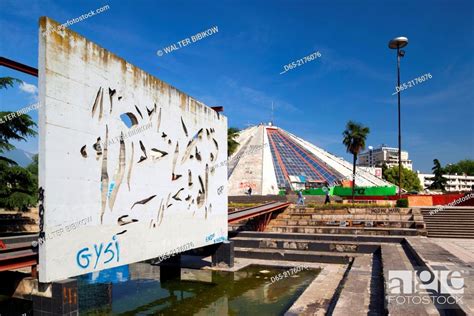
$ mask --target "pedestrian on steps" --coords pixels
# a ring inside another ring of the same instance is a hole
[[[330,204],[330,196],[329,192],[330,194],[329,184],[326,182],[324,189],[325,193],[325,200],[324,204]]]
[[[304,198],[302,192],[302,190],[301,190],[299,191],[298,192],[298,198],[297,205],[303,205],[304,207]]]

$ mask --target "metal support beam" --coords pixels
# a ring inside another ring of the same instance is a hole
[[[38,77],[38,69],[26,65],[6,58],[4,57],[0,57],[0,66],[4,66],[33,76]]]

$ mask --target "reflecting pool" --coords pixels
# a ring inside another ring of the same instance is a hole
[[[290,268],[284,268],[252,265],[235,272],[228,272],[205,270],[181,269],[175,278],[160,279],[159,267],[143,263],[130,265],[89,274],[78,278],[79,308],[81,315],[259,315],[282,315],[287,310],[318,274],[319,270],[303,270],[298,272],[288,273]],[[286,276],[277,281],[273,277],[286,272]]]

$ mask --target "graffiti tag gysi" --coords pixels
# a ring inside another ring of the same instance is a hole
[[[118,263],[120,259],[120,249],[118,241],[117,236],[113,236],[112,241],[108,243],[106,247],[104,247],[104,243],[94,244],[93,247],[85,247],[78,251],[76,257],[76,262],[80,268],[85,269],[89,267],[91,263],[91,257],[94,264],[94,269],[96,269],[98,263],[106,264],[110,262],[115,259]]]

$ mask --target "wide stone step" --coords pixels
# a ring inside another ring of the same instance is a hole
[[[472,274],[472,267],[469,260],[464,261],[464,258],[454,254],[439,243],[441,241],[433,241],[429,238],[407,238],[405,244],[407,253],[409,253],[413,259],[415,265],[423,267],[423,270],[427,269],[431,271],[430,283],[434,284],[438,283],[439,288],[444,289],[439,292],[443,292],[442,296],[453,296],[449,303],[445,304],[445,299],[435,301],[444,304],[437,308],[447,308],[445,315],[474,315],[474,290]],[[456,293],[459,288],[453,284],[448,284],[454,282],[452,278],[440,275],[441,270],[450,271],[457,271],[461,273],[463,279],[463,286],[462,293]],[[459,301],[456,297],[460,298]]]
[[[231,239],[234,243],[235,247],[250,248],[260,248],[281,249],[318,251],[333,252],[349,252],[366,253],[371,254],[381,247],[379,243],[363,243],[351,241],[328,241],[305,239],[290,239],[268,238],[242,237],[235,237]]]
[[[303,214],[297,213],[288,213],[284,214],[279,214],[276,219],[305,219],[324,220],[351,219],[358,220],[356,219],[365,220],[399,220],[406,221],[413,220],[413,215],[387,214],[325,214],[307,213]]]
[[[426,223],[427,227],[430,228],[438,228],[436,227],[443,228],[450,228],[457,229],[470,230],[474,230],[474,226],[473,224],[453,223]]]
[[[330,263],[345,264],[350,262],[351,258],[361,255],[357,253],[339,253],[335,252],[313,251],[290,250],[270,249],[260,249],[240,247],[235,247],[234,250],[235,257],[258,259],[273,260],[294,261],[311,262]]]
[[[474,238],[474,234],[452,233],[454,232],[428,232],[428,237],[435,238],[461,238],[472,239]]]
[[[468,224],[457,222],[459,223],[440,222],[427,222],[426,225],[428,227],[452,227],[457,229],[459,228],[463,228],[473,230],[474,228],[474,224],[472,223],[466,223]]]
[[[460,211],[458,210],[465,211],[474,211],[474,206],[454,206],[440,205],[437,205],[428,207],[423,207],[417,208],[421,211],[427,211],[440,208],[441,209],[448,211]]]
[[[399,243],[404,240],[404,236],[384,236],[358,235],[336,234],[317,234],[295,233],[284,233],[266,232],[244,231],[239,232],[229,232],[229,238],[241,237],[260,238],[284,239],[297,240],[304,240],[327,241],[348,241],[360,243],[369,243],[373,242],[378,243]]]
[[[474,226],[466,226],[461,224],[457,225],[451,225],[439,224],[435,225],[429,224],[425,228],[429,231],[444,231],[442,230],[451,231],[457,231],[470,232],[474,232]]]
[[[373,208],[367,208],[369,209],[361,208],[353,208],[330,210],[323,210],[312,208],[306,207],[296,208],[290,207],[285,210],[284,213],[295,213],[302,214],[309,213],[325,215],[333,215],[356,214],[369,215],[386,214],[393,214],[410,215],[416,213],[420,213],[418,209],[402,208],[382,208],[374,206]]]
[[[473,224],[474,222],[470,219],[460,219],[446,218],[442,219],[440,218],[437,218],[433,219],[426,219],[423,221],[427,223],[432,222],[434,223],[439,222],[446,222],[461,223],[461,222],[469,224]]]
[[[360,227],[342,227],[320,226],[307,226],[303,227],[299,226],[289,226],[274,226],[266,228],[272,232],[291,233],[297,233],[320,234],[342,234],[375,235],[407,235],[412,236],[418,234],[417,229],[403,228]]]
[[[474,212],[474,207],[472,206],[456,206],[438,205],[434,205],[436,206],[422,207],[418,207],[419,210],[424,211],[439,208],[437,207],[441,207],[446,210],[473,210]]]
[[[430,226],[429,228],[428,226],[428,231],[432,231],[443,232],[443,231],[450,232],[459,232],[471,234],[474,234],[474,229],[473,227],[453,226]]]
[[[474,223],[473,221],[469,221],[465,220],[466,221],[460,220],[453,220],[450,219],[446,220],[433,220],[425,221],[425,223],[430,223],[435,224],[439,223],[442,224],[446,223],[450,223],[454,225],[457,225],[462,224],[470,226],[474,225]]]
[[[468,214],[448,214],[439,213],[435,214],[422,214],[424,218],[472,218],[474,215],[474,213]]]
[[[448,217],[444,218],[440,217],[426,217],[424,218],[425,222],[453,222],[474,223],[474,220],[471,215],[470,217],[463,218],[457,217]]]
[[[421,214],[424,216],[467,216],[471,215],[471,217],[474,213],[474,211],[449,211],[441,210],[439,211],[433,210],[433,212],[422,212]]]
[[[301,220],[285,219],[276,219],[272,220],[270,226],[285,226],[289,225],[291,226],[295,225],[302,226],[342,226],[354,226],[377,227],[385,227],[408,228],[415,228],[415,221],[399,221],[381,220],[359,219],[355,220],[351,219],[329,220],[299,219]],[[420,227],[423,227],[422,223]]]
[[[401,245],[384,244],[381,246],[382,252],[383,273],[385,281],[385,293],[387,300],[387,307],[389,315],[440,315],[439,311],[432,302],[429,295],[424,293],[408,294],[409,293],[397,294],[392,293],[390,289],[397,285],[396,280],[390,281],[390,271],[396,271],[403,270],[413,274],[414,274],[415,268]],[[414,295],[424,297],[427,304],[416,304],[416,300],[408,299]]]
[[[384,303],[383,286],[381,282],[380,264],[373,264],[372,256],[361,256],[354,259],[353,263],[348,272],[347,276],[343,282],[341,291],[332,314],[334,316],[345,316],[349,315],[354,316],[379,315],[384,315]]]
[[[425,224],[428,225],[434,226],[439,225],[446,225],[453,226],[459,227],[457,226],[473,227],[474,225],[474,223],[473,222],[455,221],[447,220],[445,221],[426,221]]]

